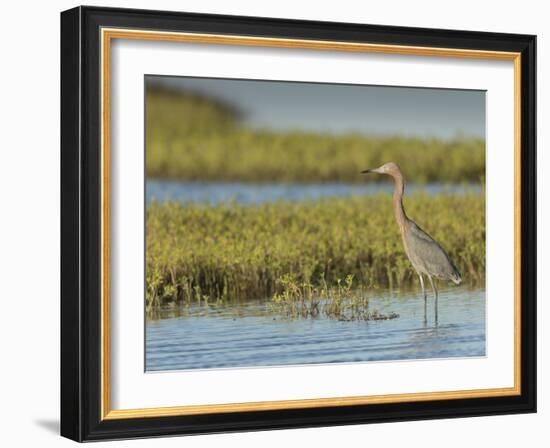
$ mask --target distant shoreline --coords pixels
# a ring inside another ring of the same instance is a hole
[[[335,135],[328,132],[296,131],[278,131],[267,129],[254,129],[244,126],[238,111],[205,97],[179,94],[161,89],[148,89],[146,99],[146,175],[152,178],[192,181],[243,182],[296,182],[300,183],[331,182],[362,183],[364,179],[359,174],[360,170],[378,166],[392,159],[401,165],[408,182],[424,183],[429,182],[455,183],[466,182],[483,183],[485,178],[485,142],[483,138],[457,136],[450,139],[399,136],[369,136],[353,133]]]

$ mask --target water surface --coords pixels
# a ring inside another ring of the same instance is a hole
[[[394,184],[388,182],[356,184],[334,183],[323,183],[305,184],[265,183],[257,184],[253,183],[195,182],[183,182],[146,179],[146,201],[148,205],[153,200],[161,202],[171,200],[185,203],[190,202],[207,203],[213,205],[231,201],[246,205],[252,205],[279,200],[299,201],[304,200],[316,200],[325,197],[342,197],[366,195],[372,195],[383,192],[392,193]],[[447,194],[463,194],[469,192],[478,192],[482,190],[479,184],[454,184],[429,183],[425,184],[407,184],[406,189],[407,193],[421,191],[431,195],[442,193]]]
[[[180,309],[166,309],[160,314],[163,319],[146,321],[146,371],[294,365],[441,358],[486,356],[485,293],[484,289],[469,289],[465,287],[451,287],[440,292],[438,324],[434,323],[433,298],[429,297],[427,323],[424,323],[424,305],[419,293],[412,291],[400,294],[373,292],[369,307],[384,313],[397,312],[400,318],[382,321],[341,321],[320,317],[312,319],[289,319],[269,311],[266,302],[254,302],[223,307]]]

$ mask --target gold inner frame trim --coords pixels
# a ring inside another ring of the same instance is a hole
[[[521,53],[462,49],[345,42],[206,34],[150,31],[131,29],[101,28],[101,221],[101,372],[101,419],[119,419],[195,415],[217,413],[296,409],[390,403],[509,396],[521,394],[521,246]],[[122,39],[263,47],[391,54],[416,56],[449,57],[513,61],[514,65],[514,215],[514,277],[515,281],[514,296],[514,387],[498,388],[362,396],[216,404],[127,409],[111,409],[110,328],[110,116],[110,52],[112,39]]]

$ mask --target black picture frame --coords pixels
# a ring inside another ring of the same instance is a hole
[[[526,35],[291,20],[91,7],[78,7],[61,13],[61,435],[79,441],[306,427],[536,412],[536,53],[536,36]],[[101,418],[101,261],[100,108],[100,31],[102,27],[314,40],[322,41],[357,42],[411,46],[514,52],[521,53],[521,359],[521,395],[511,396],[312,408],[105,420]]]

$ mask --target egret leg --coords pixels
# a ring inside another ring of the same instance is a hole
[[[424,300],[424,324],[428,323],[427,322],[427,295],[425,289],[424,282],[422,274],[418,273],[419,278],[423,296]]]
[[[428,276],[429,279],[432,287],[433,292],[435,296],[435,322],[437,326],[438,320],[438,292],[433,280],[431,276]]]

